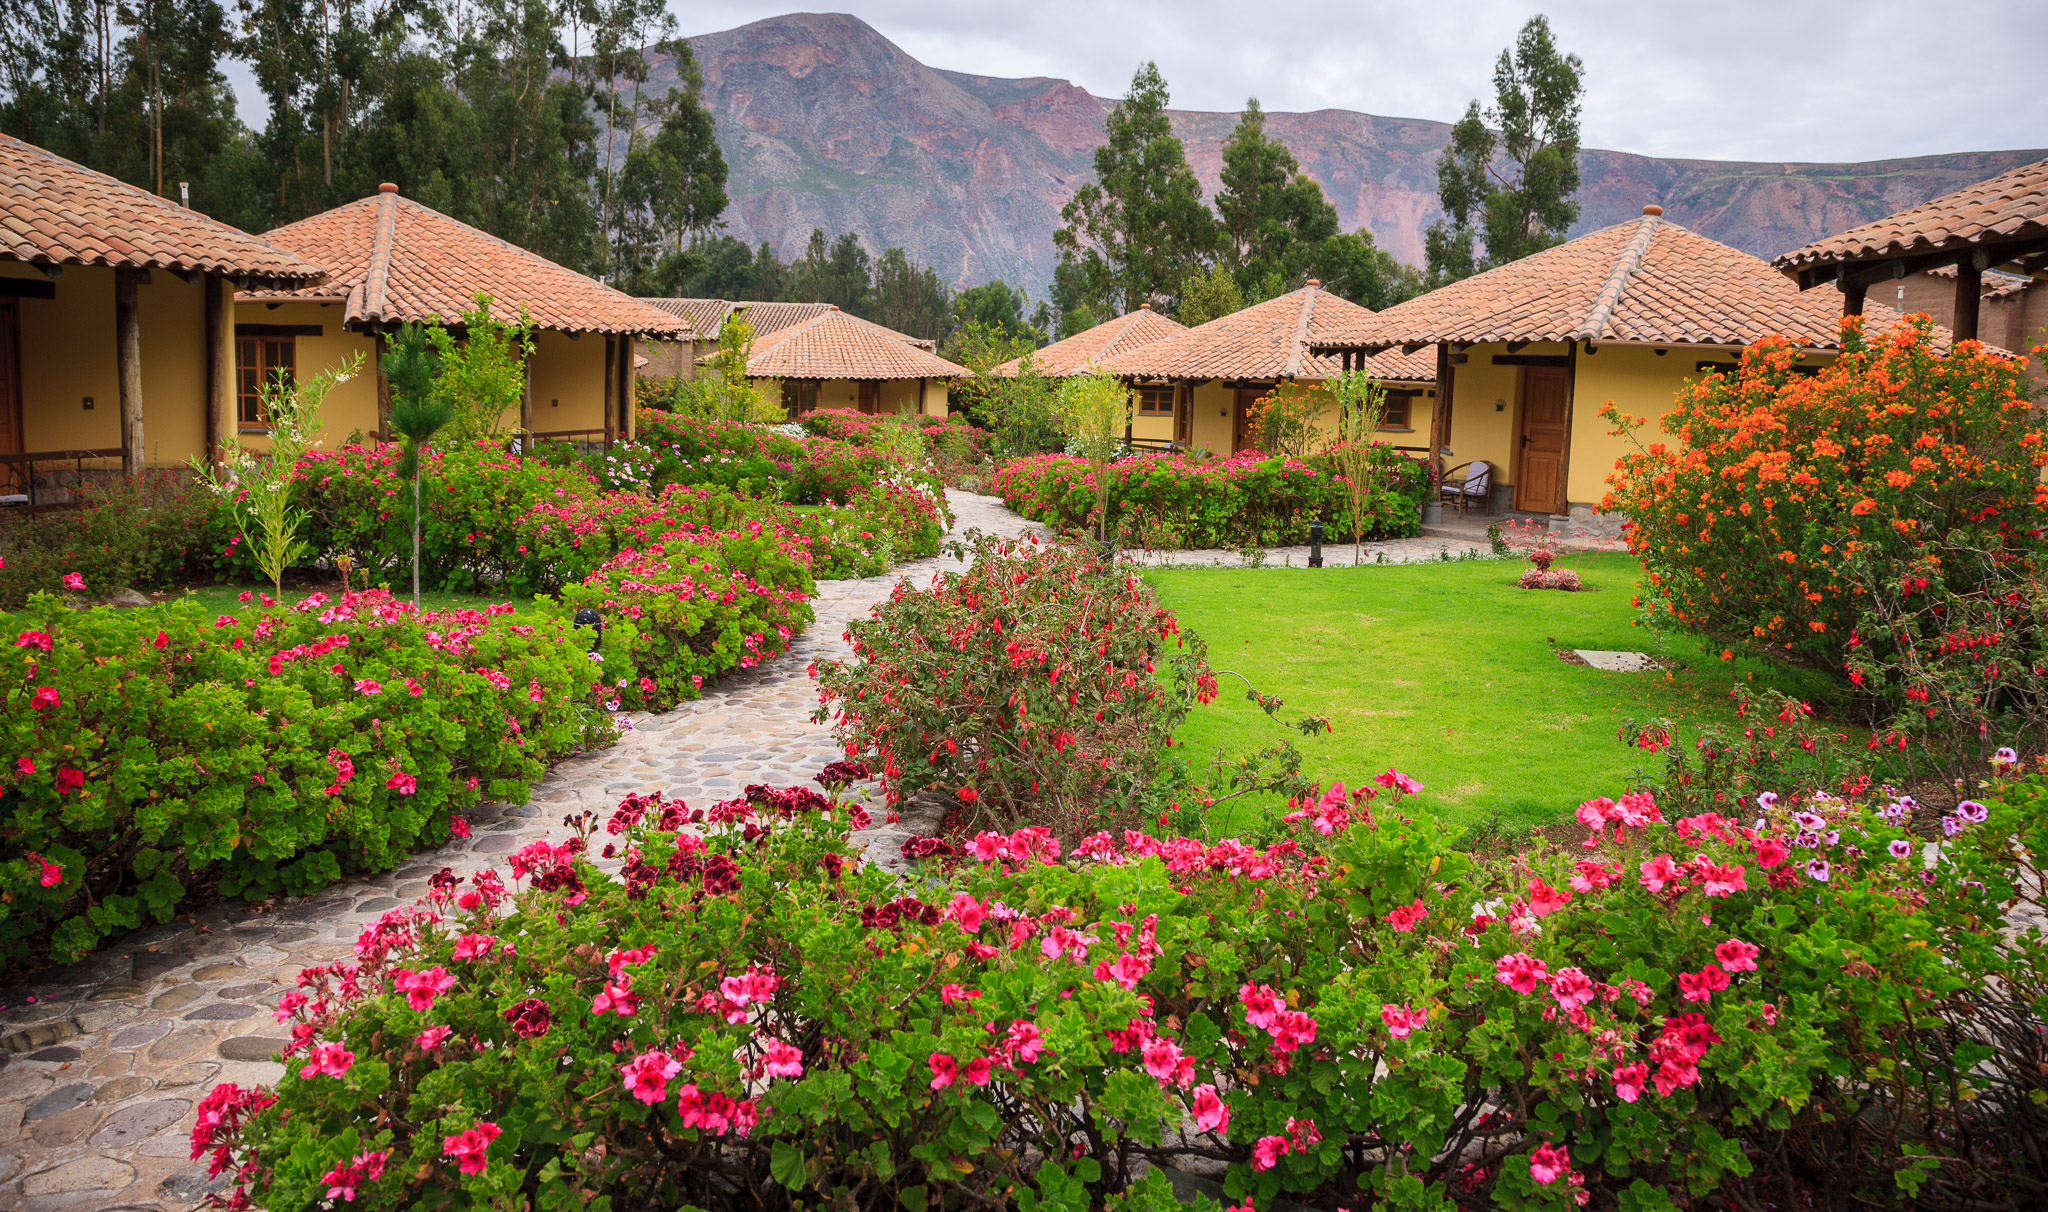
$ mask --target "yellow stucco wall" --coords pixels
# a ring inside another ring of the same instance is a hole
[[[1453,453],[1446,458],[1445,469],[1476,460],[1485,460],[1495,467],[1494,484],[1509,487],[1514,481],[1513,455],[1519,419],[1520,367],[1493,364],[1492,356],[1506,352],[1498,344],[1475,346],[1467,351],[1467,362],[1454,367],[1452,414],[1447,444]],[[1564,355],[1563,343],[1546,343],[1523,348],[1519,353]],[[1417,434],[1405,444],[1427,447],[1429,440],[1428,416],[1421,416]]]
[[[534,431],[543,433],[570,430],[603,430],[605,422],[605,337],[599,333],[586,333],[573,341],[566,333],[544,330],[537,333],[532,365],[532,423]],[[508,430],[519,424],[516,408],[504,424]]]
[[[919,412],[920,380],[914,379],[882,380],[879,401],[881,412],[901,415],[914,415]],[[859,409],[859,383],[855,380],[833,379],[820,384],[817,402],[818,409]],[[927,380],[923,390],[924,416],[945,417],[948,413],[948,388],[946,380],[936,379]],[[777,408],[782,408],[782,379],[756,379],[756,390],[763,400]]]
[[[1606,346],[1589,356],[1581,349],[1577,362],[1567,495],[1572,504],[1596,505],[1607,492],[1607,478],[1620,457],[1635,449],[1635,444],[1669,440],[1660,422],[1686,380],[1699,377],[1696,368],[1701,360],[1734,362],[1739,355],[1674,345],[1661,357],[1651,348]],[[1632,416],[1648,418],[1651,422],[1628,438],[1615,435],[1600,413],[1609,402]]]
[[[114,318],[114,269],[95,266],[68,266],[54,282],[55,298],[21,298],[19,307],[24,436],[29,450],[113,448],[121,444]],[[189,283],[159,270],[137,292],[142,368],[143,432],[146,464],[158,466],[178,465],[203,450],[205,442],[207,373],[203,276]],[[0,264],[0,276],[48,282],[40,273],[18,263]],[[90,412],[83,407],[86,396],[94,400]]]
[[[290,302],[272,306],[258,302],[239,301],[234,311],[237,328],[244,325],[319,326],[320,336],[302,335],[295,338],[294,357],[298,376],[302,380],[339,369],[359,354],[361,361],[352,377],[330,390],[321,410],[320,446],[330,450],[341,446],[353,435],[366,442],[378,427],[375,341],[370,336],[343,329],[344,306],[339,303]],[[259,431],[242,436],[251,449],[261,450],[265,445]]]
[[[1213,381],[1195,385],[1191,393],[1191,414],[1190,445],[1219,456],[1231,454],[1233,431],[1232,411],[1234,403],[1233,390]]]

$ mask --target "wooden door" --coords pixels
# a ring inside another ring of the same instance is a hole
[[[1557,514],[1565,512],[1565,457],[1568,387],[1567,368],[1548,366],[1525,367],[1520,408],[1519,467],[1516,489],[1516,508],[1524,511]]]
[[[18,299],[11,297],[0,297],[0,455],[24,453],[26,449],[23,412],[20,389],[18,323]],[[0,463],[0,495],[26,491],[26,464]]]
[[[875,381],[860,381],[858,385],[858,410],[863,413],[873,414],[880,412],[880,383]]]
[[[1256,432],[1250,421],[1249,415],[1252,405],[1267,393],[1259,389],[1247,388],[1236,388],[1234,394],[1232,419],[1233,427],[1232,453],[1257,448]]]

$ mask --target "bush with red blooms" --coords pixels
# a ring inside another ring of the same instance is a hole
[[[927,787],[958,795],[976,823],[1048,824],[1063,838],[1150,822],[1170,807],[1186,780],[1169,749],[1174,731],[1194,703],[1212,700],[1218,689],[1199,639],[1183,631],[1143,578],[1106,560],[1094,546],[980,537],[972,548],[970,567],[921,590],[906,583],[847,629],[856,661],[818,661],[819,722],[830,720],[848,755],[872,758],[892,805]]]
[[[1434,1208],[1981,1206],[2043,1191],[2048,1092],[2040,1011],[2048,969],[2040,937],[1995,928],[2016,899],[2038,913],[2047,783],[2001,778],[1992,804],[1965,803],[1935,842],[1903,832],[1898,803],[1814,797],[1668,821],[1647,793],[1586,802],[1587,848],[1473,859],[1443,826],[1338,786],[1296,805],[1274,845],[1102,832],[1065,847],[1044,827],[977,835],[960,859],[927,866],[913,887],[859,861],[846,840],[866,811],[806,790],[756,788],[705,809],[637,795],[567,840],[531,842],[500,872],[437,876],[427,897],[364,930],[351,961],[307,970],[276,1010],[292,1031],[276,1090],[216,1089],[193,1128],[193,1155],[234,1176],[235,1206],[496,1207],[746,1208],[814,1206],[1166,1209],[1175,1205],[1163,1166],[1199,1169],[1252,1206]]]
[[[1842,355],[1814,374],[1797,374],[1798,348],[1774,337],[1747,349],[1735,374],[1710,373],[1682,389],[1662,423],[1678,444],[1656,443],[1621,458],[1601,509],[1629,516],[1628,541],[1647,569],[1650,603],[1682,626],[1792,663],[1857,674],[1860,691],[1901,706],[1916,688],[1915,658],[1958,638],[1949,618],[1961,610],[1970,634],[2023,626],[2009,606],[2039,610],[2040,551],[2048,515],[2048,451],[2025,360],[1997,356],[1973,341],[1942,351],[1925,316],[1914,316],[1879,337],[1864,334],[1858,317],[1844,318]],[[2002,659],[2009,673],[2046,663],[2036,640]],[[1603,413],[1626,433],[1644,424],[1610,407]],[[1995,713],[1995,693],[1971,710]]]
[[[586,632],[575,635],[567,619],[513,619],[510,605],[424,614],[378,590],[276,606],[267,598],[211,617],[187,601],[159,610],[74,610],[50,595],[37,595],[0,642],[0,917],[0,966],[45,940],[59,963],[74,960],[108,937],[169,916],[190,890],[207,886],[252,900],[309,893],[349,871],[388,870],[420,845],[437,846],[461,825],[458,813],[484,799],[520,802],[552,761],[609,742],[615,733],[601,702],[628,668],[622,656],[594,665]]]

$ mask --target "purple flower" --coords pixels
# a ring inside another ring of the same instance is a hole
[[[1961,832],[1963,828],[1963,821],[1956,816],[1951,815],[1942,817],[1941,825],[1945,836],[1952,837]]]
[[[1963,820],[1975,823],[1983,823],[1988,817],[1988,808],[1984,804],[1974,801],[1964,801],[1958,805],[1957,813]]]
[[[1794,844],[1804,848],[1816,848],[1820,843],[1820,837],[1817,833],[1810,831],[1803,831],[1794,836]]]
[[[1831,846],[1837,844],[1840,839],[1840,834],[1838,830],[1830,830],[1821,836],[1826,844]]]
[[[1879,810],[1879,815],[1888,821],[1896,823],[1905,820],[1909,814],[1909,810],[1903,804],[1895,802],[1887,805]]]
[[[2000,747],[1995,753],[1992,760],[1994,765],[2013,765],[2018,763],[2019,759],[2016,750],[2010,747]]]
[[[1898,802],[1907,811],[1916,811],[1919,806],[1914,798],[1909,795],[1901,795]]]
[[[1825,818],[1809,812],[1794,813],[1794,821],[1805,831],[1819,831],[1826,823]]]
[[[1768,811],[1775,806],[1779,798],[1776,792],[1766,790],[1757,797],[1756,802],[1759,808]]]
[[[1905,859],[1909,857],[1911,852],[1911,844],[1904,839],[1896,839],[1889,843],[1888,850],[1893,857],[1899,859]]]
[[[1811,879],[1820,882],[1827,882],[1830,874],[1829,864],[1824,860],[1817,857],[1808,861],[1804,869]]]

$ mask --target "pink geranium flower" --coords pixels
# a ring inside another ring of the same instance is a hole
[[[1668,884],[1680,880],[1682,873],[1668,853],[1643,861],[1640,865],[1639,881],[1644,888],[1654,893],[1663,891]]]
[[[764,1049],[764,1073],[771,1077],[798,1078],[803,1074],[802,1051],[794,1046],[779,1039],[770,1039]]]
[[[1290,1143],[1285,1137],[1270,1135],[1259,1138],[1253,1148],[1252,1170],[1257,1171],[1269,1170],[1276,1165],[1280,1157],[1290,1152]]]
[[[1715,956],[1724,970],[1731,972],[1756,970],[1757,966],[1755,961],[1760,952],[1759,947],[1739,939],[1731,938],[1715,947]]]
[[[56,886],[62,882],[63,870],[59,864],[52,862],[47,859],[42,859],[39,880],[41,887],[51,887]]]
[[[683,1066],[665,1051],[656,1049],[641,1053],[621,1069],[625,1088],[638,1100],[650,1106],[665,1100],[667,1082],[681,1072]]]
[[[950,1086],[957,1075],[958,1065],[954,1057],[946,1053],[934,1052],[928,1055],[928,1065],[931,1073],[930,1088],[935,1090]]]
[[[63,583],[67,589],[76,590],[83,590],[85,585],[81,574],[74,572],[64,574]]]
[[[1404,1004],[1382,1004],[1381,1017],[1391,1036],[1397,1039],[1405,1038],[1413,1031],[1427,1028],[1427,1011],[1412,1009]]]
[[[1647,1066],[1640,1061],[1618,1067],[1612,1074],[1616,1095],[1625,1102],[1634,1103],[1640,1096],[1643,1088],[1649,1080],[1649,1071]]]
[[[31,698],[30,703],[31,708],[38,710],[47,710],[55,708],[61,705],[61,695],[51,686],[41,686],[36,689]]]
[[[444,1137],[444,1156],[457,1159],[459,1172],[466,1175],[482,1173],[487,1167],[487,1151],[490,1143],[502,1132],[495,1123],[483,1122],[461,1133]]]
[[[436,1051],[452,1033],[452,1029],[445,1025],[437,1025],[427,1029],[416,1036],[415,1043],[423,1050],[429,1052]]]
[[[464,960],[489,958],[496,943],[495,937],[487,934],[465,933],[459,937],[452,952],[453,958]]]
[[[1219,1096],[1214,1086],[1210,1084],[1204,1084],[1193,1088],[1191,1105],[1196,1125],[1205,1131],[1221,1133],[1227,1129],[1229,1121],[1229,1107]]]
[[[431,1009],[435,998],[455,986],[457,979],[438,964],[428,969],[417,973],[398,968],[393,984],[395,989],[406,994],[408,1004],[412,1009],[423,1011]]]
[[[300,1070],[301,1078],[310,1078],[317,1075],[342,1076],[350,1069],[355,1055],[339,1042],[321,1042],[312,1046],[308,1062]]]
[[[1746,890],[1745,870],[1740,863],[1716,864],[1702,857],[1696,861],[1696,869],[1702,882],[1705,893],[1710,897],[1725,897],[1733,893]]]
[[[977,1086],[986,1086],[992,1078],[993,1063],[988,1057],[975,1057],[969,1061],[961,1072],[961,1076],[970,1083]]]
[[[417,788],[417,780],[415,776],[404,771],[400,771],[393,774],[387,781],[385,785],[388,789],[396,790],[401,795],[413,795]]]
[[[1262,984],[1245,983],[1240,989],[1239,996],[1249,1023],[1254,1026],[1270,1029],[1283,1006],[1274,990]]]
[[[1549,985],[1551,993],[1561,1007],[1567,1010],[1585,1006],[1594,998],[1596,992],[1594,984],[1582,970],[1574,966],[1558,970],[1549,977]]]
[[[1569,1156],[1566,1151],[1553,1145],[1546,1144],[1537,1146],[1530,1156],[1530,1174],[1535,1181],[1542,1184],[1551,1184],[1570,1172]]]
[[[1540,984],[1547,982],[1548,976],[1544,963],[1526,954],[1520,952],[1502,957],[1496,961],[1496,979],[1522,994],[1532,993]]]
[[[1386,914],[1385,918],[1397,932],[1411,932],[1429,915],[1419,898],[1409,905],[1398,906]]]
[[[630,978],[619,976],[612,979],[592,1001],[591,1014],[601,1016],[607,1013],[614,1013],[622,1017],[632,1016],[637,1010],[638,997],[632,992]]]
[[[1713,993],[1728,988],[1730,981],[1724,970],[1711,963],[1706,965],[1697,973],[1679,973],[1678,980],[1682,996],[1687,1001],[1708,1001]]]
[[[1554,889],[1538,877],[1530,881],[1528,887],[1528,902],[1532,913],[1540,918],[1564,908],[1574,898],[1571,892]]]

